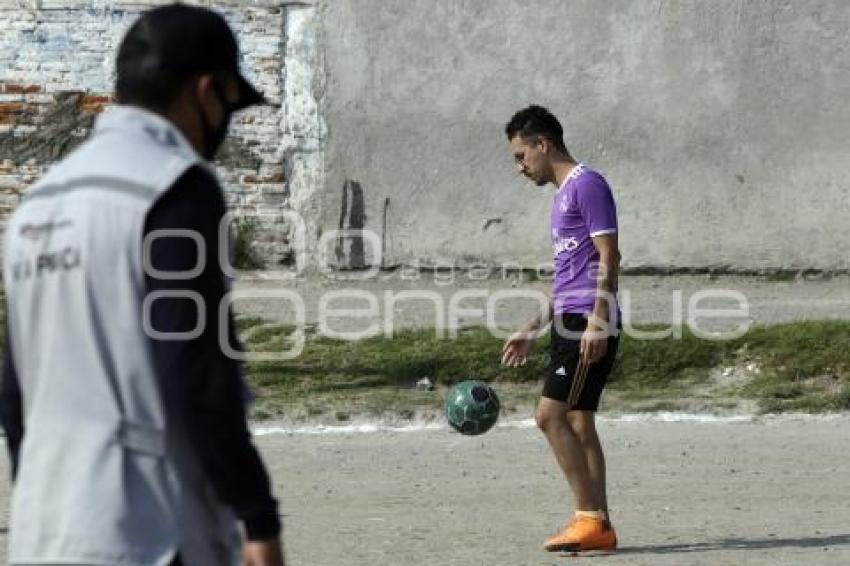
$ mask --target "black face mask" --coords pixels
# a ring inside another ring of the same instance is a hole
[[[218,98],[223,110],[223,118],[221,124],[217,127],[212,126],[207,118],[206,114],[199,106],[200,117],[204,135],[204,149],[201,155],[211,162],[215,157],[222,145],[226,137],[231,119],[235,110],[225,97],[218,83],[217,82],[212,85],[213,90]]]

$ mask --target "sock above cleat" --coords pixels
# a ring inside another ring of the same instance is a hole
[[[588,511],[582,510],[578,510],[575,512],[575,516],[578,517],[590,518],[598,520],[607,521],[607,513],[603,510]]]

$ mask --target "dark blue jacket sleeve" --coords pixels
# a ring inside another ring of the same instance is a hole
[[[252,441],[245,413],[245,390],[239,363],[224,354],[219,345],[219,306],[227,290],[219,259],[219,224],[226,210],[220,187],[210,175],[198,168],[193,168],[183,176],[151,210],[146,221],[145,232],[166,229],[189,229],[199,233],[205,244],[203,269],[196,278],[178,280],[146,276],[146,291],[192,291],[201,296],[206,320],[199,335],[191,340],[152,340],[153,359],[166,397],[183,415],[193,442],[221,500],[230,506],[244,523],[248,540],[273,538],[281,529],[276,500],[272,496],[268,474]],[[199,309],[191,299],[163,298],[152,302],[150,318],[152,328],[159,332],[188,332],[197,327]],[[191,271],[198,263],[198,246],[187,237],[154,238],[151,248],[151,264],[157,271]],[[230,315],[225,331],[233,342],[232,319]]]
[[[11,346],[11,337],[6,323],[3,355],[4,355],[2,378],[0,378],[0,421],[5,432],[8,451],[10,457],[12,478],[16,477],[19,448],[23,439],[24,429],[21,393]]]

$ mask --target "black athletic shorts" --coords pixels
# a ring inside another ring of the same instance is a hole
[[[543,397],[566,403],[571,410],[597,411],[602,391],[613,368],[619,341],[619,332],[614,336],[609,336],[607,352],[600,361],[587,367],[580,363],[580,345],[581,333],[586,329],[587,320],[583,314],[564,313],[555,315],[550,329],[551,351],[551,361],[549,371],[542,393]]]

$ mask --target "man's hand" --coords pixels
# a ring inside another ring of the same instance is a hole
[[[282,545],[280,539],[277,538],[259,541],[245,541],[243,544],[243,566],[285,566]]]
[[[605,355],[607,351],[608,343],[607,339],[608,335],[604,330],[591,323],[590,323],[582,335],[580,346],[580,354],[582,363],[586,366],[594,364],[601,360]]]
[[[505,343],[502,350],[502,364],[509,367],[518,367],[525,364],[528,356],[532,349],[534,340],[537,338],[537,333],[541,323],[539,319],[534,319],[525,325],[517,332],[510,336]]]

